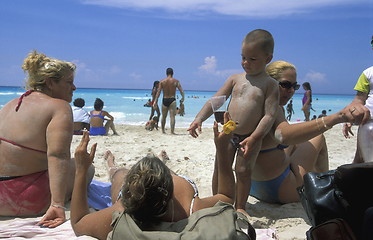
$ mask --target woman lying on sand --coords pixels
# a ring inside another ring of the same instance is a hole
[[[138,224],[140,228],[145,229],[161,221],[175,222],[189,217],[192,213],[204,208],[212,207],[219,201],[227,202],[232,204],[235,195],[233,175],[231,166],[227,166],[226,155],[226,149],[232,134],[227,134],[218,131],[217,122],[214,125],[214,138],[217,151],[217,160],[219,163],[219,182],[222,183],[217,188],[217,193],[213,196],[199,199],[197,187],[192,181],[185,177],[174,174],[159,158],[147,156],[135,164],[131,169],[117,168],[114,161],[114,157],[110,151],[105,154],[109,170],[110,177],[112,181],[112,206],[94,213],[89,213],[87,198],[87,184],[86,175],[89,167],[93,161],[96,149],[96,144],[93,145],[89,154],[87,151],[87,147],[89,140],[89,132],[83,134],[82,140],[75,153],[76,169],[76,176],[73,194],[71,204],[71,223],[74,230],[77,235],[87,235],[102,239],[106,239],[109,232],[113,230],[110,224],[112,220],[112,214],[116,211],[126,211]],[[164,151],[160,158],[167,160],[167,156]],[[225,114],[225,121],[228,122],[228,114]]]
[[[268,65],[266,70],[268,74],[279,82],[280,104],[275,122],[271,130],[263,140],[262,147],[252,171],[251,182],[251,190],[250,195],[267,202],[278,203],[286,203],[299,201],[299,195],[295,189],[303,184],[303,176],[308,172],[323,172],[328,170],[328,156],[326,142],[322,133],[328,130],[338,123],[348,122],[355,123],[360,123],[368,120],[370,115],[368,110],[363,106],[356,108],[352,106],[348,106],[334,114],[310,121],[293,124],[288,123],[285,116],[285,111],[283,107],[293,97],[295,90],[299,89],[299,85],[296,81],[296,70],[293,64],[282,61],[276,61]],[[217,191],[218,176],[217,171],[214,171],[213,194]]]

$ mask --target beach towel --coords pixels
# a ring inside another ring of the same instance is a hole
[[[73,239],[84,240],[92,240],[97,239],[89,236],[84,236],[76,237],[69,220],[64,223],[56,228],[42,228],[36,225],[37,222],[40,221],[41,217],[33,218],[19,218],[11,219],[3,217],[0,217],[0,239],[24,240],[25,239],[50,240],[50,239],[61,240]],[[274,240],[278,239],[276,234],[276,230],[270,228],[268,229],[256,229],[256,240]]]
[[[92,180],[88,188],[88,203],[89,207],[99,210],[109,207],[112,205],[111,194],[111,183],[102,182],[94,180]]]
[[[44,228],[37,226],[37,222],[41,220],[41,216],[37,218],[19,218],[4,220],[4,218],[0,218],[0,239],[9,239],[16,240],[29,239],[48,240],[53,239],[57,240],[78,239],[83,239],[91,240],[96,238],[87,236],[83,236],[77,237],[72,229],[70,221],[67,221],[61,225],[55,228]]]

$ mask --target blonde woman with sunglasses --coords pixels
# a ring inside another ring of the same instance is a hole
[[[252,173],[251,182],[251,190],[250,195],[267,202],[278,203],[286,203],[300,201],[296,188],[303,184],[303,175],[310,171],[315,172],[323,172],[328,170],[328,155],[326,143],[323,133],[337,124],[346,122],[357,123],[366,122],[369,117],[369,110],[361,106],[358,110],[350,105],[338,112],[315,120],[294,124],[289,124],[286,119],[284,107],[293,96],[295,92],[300,86],[297,81],[296,69],[294,65],[284,61],[276,61],[268,65],[266,69],[268,74],[279,82],[279,109],[273,126],[269,133],[264,137],[261,150],[259,154]]]

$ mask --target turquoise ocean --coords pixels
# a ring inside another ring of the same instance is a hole
[[[85,100],[85,109],[89,111],[93,110],[93,104],[96,98],[101,98],[104,102],[104,109],[114,116],[116,124],[141,125],[145,125],[150,115],[150,107],[144,107],[144,105],[151,97],[151,89],[145,89],[138,90],[128,89],[89,89],[79,88],[74,93],[73,99],[80,97]],[[176,127],[180,128],[184,127],[188,127],[196,115],[205,103],[216,92],[210,91],[187,91],[185,93],[185,116],[176,116]],[[354,95],[339,95],[317,94],[313,94],[313,100],[312,104],[315,111],[311,111],[311,117],[314,115],[318,116],[322,110],[326,110],[328,114],[334,113],[346,106],[353,100]],[[25,90],[19,87],[0,87],[0,108],[10,100],[19,97]],[[292,117],[291,122],[298,122],[304,120],[304,116],[301,110],[301,101],[304,92],[300,90],[293,96],[293,108],[295,113]],[[211,126],[214,120],[212,115],[204,124],[204,126]],[[177,92],[177,105],[182,96]],[[166,128],[169,126],[169,118],[167,118]],[[161,94],[159,102],[160,107],[162,95]]]

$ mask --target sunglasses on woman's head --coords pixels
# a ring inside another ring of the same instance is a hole
[[[300,86],[297,82],[293,83],[292,83],[289,81],[281,81],[283,82],[279,82],[279,85],[283,88],[289,89],[294,88],[294,90],[298,90],[300,87]]]

